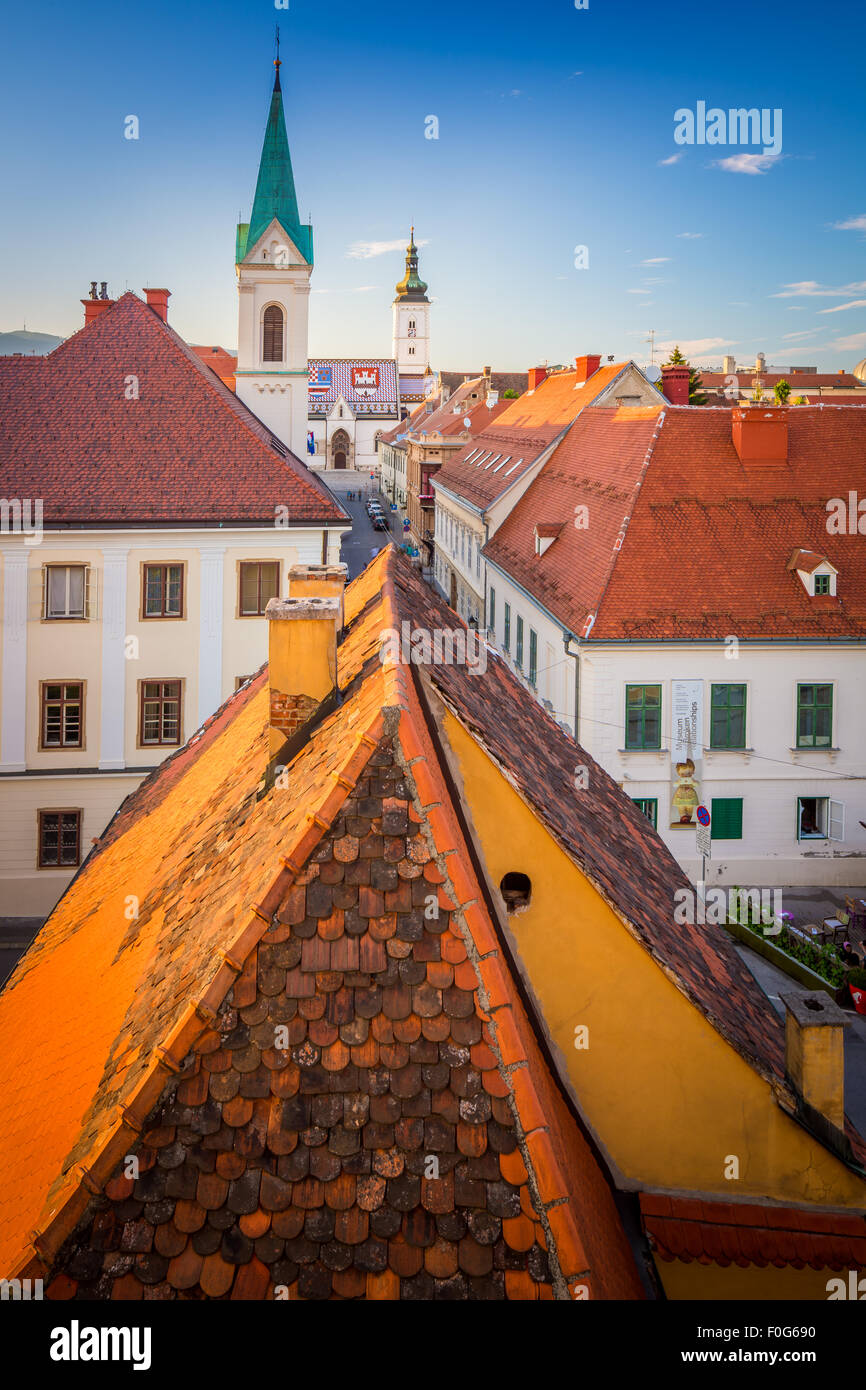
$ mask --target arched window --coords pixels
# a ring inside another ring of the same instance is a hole
[[[278,305],[270,305],[265,310],[263,320],[263,362],[279,362],[283,360],[283,328],[284,318],[283,311]]]

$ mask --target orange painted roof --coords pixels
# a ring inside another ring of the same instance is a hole
[[[49,1297],[137,1298],[154,1286],[167,1297],[265,1298],[284,1282],[294,1297],[571,1299],[577,1281],[594,1297],[642,1297],[641,1281],[607,1180],[550,1071],[478,884],[416,686],[405,666],[379,660],[380,632],[399,623],[427,593],[395,550],[389,548],[348,589],[339,664],[343,704],[317,727],[289,766],[288,787],[258,795],[268,758],[268,694],[264,669],[127,799],[0,995],[0,1268],[47,1276]],[[287,1053],[276,1050],[268,1012],[291,1030]],[[431,892],[441,907],[435,926],[425,927]],[[439,1155],[439,1177],[423,1171],[428,1153]],[[124,1175],[129,1153],[139,1158],[139,1178]]]
[[[533,390],[528,390],[516,400],[510,401],[490,426],[476,434],[471,443],[444,464],[435,477],[435,486],[444,488],[482,510],[521,479],[540,455],[577,417],[581,411],[601,394],[626,367],[626,362],[599,368],[586,382],[574,369],[551,373]]]

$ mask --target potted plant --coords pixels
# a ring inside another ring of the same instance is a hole
[[[866,969],[859,967],[854,967],[848,971],[847,980],[849,990],[856,1012],[861,1015],[866,1015]]]

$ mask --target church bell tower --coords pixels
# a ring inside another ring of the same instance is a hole
[[[236,378],[236,394],[298,458],[305,461],[308,424],[308,310],[313,257],[312,226],[301,225],[286,130],[280,79],[280,58],[275,59],[275,76],[250,222],[237,225],[236,262],[239,297],[238,355]]]
[[[427,296],[427,284],[420,279],[418,267],[418,249],[414,241],[414,227],[412,227],[406,254],[406,268],[404,278],[396,287],[396,297],[393,303],[393,353],[400,377],[425,377],[430,361],[430,302]]]

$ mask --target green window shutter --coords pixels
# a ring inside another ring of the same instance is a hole
[[[625,748],[661,748],[661,685],[638,686],[626,685],[626,694],[625,731],[626,735]]]
[[[711,729],[710,746],[715,749],[738,749],[745,748],[745,731],[746,689],[745,685],[713,684],[711,688]]]
[[[711,834],[713,840],[740,840],[744,837],[742,833],[743,811],[743,798],[713,798],[711,804]]]

